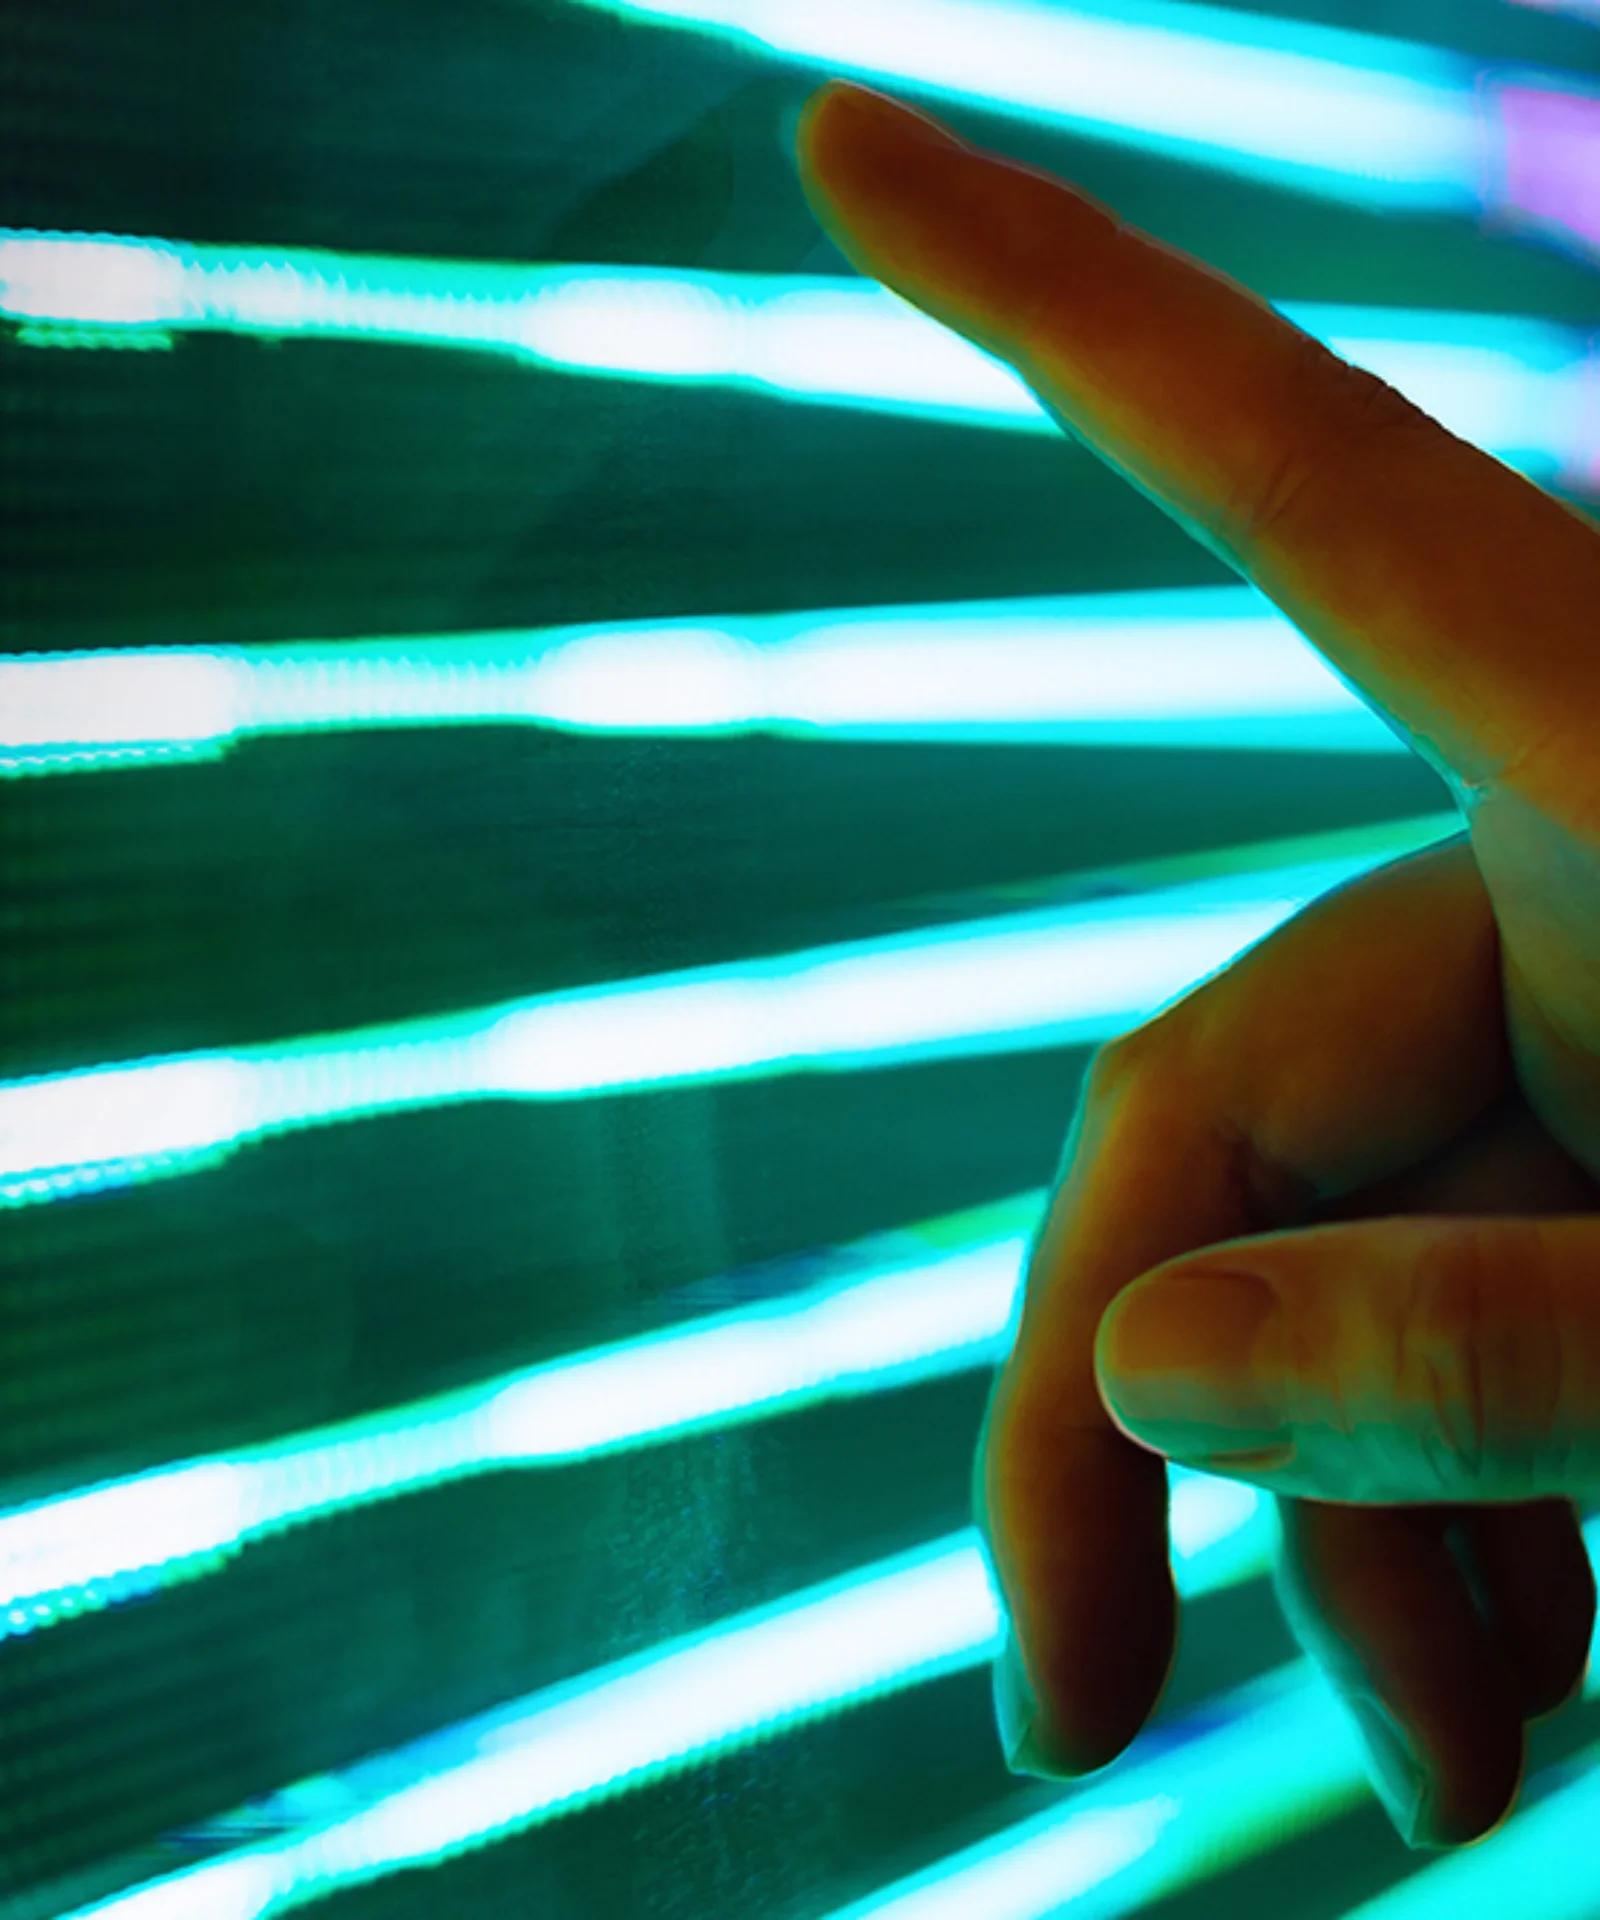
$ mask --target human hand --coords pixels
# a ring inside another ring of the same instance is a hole
[[[1483,1836],[1511,1810],[1525,1763],[1526,1722],[1558,1707],[1582,1679],[1596,1602],[1573,1502],[1600,1491],[1600,696],[1600,527],[1334,355],[1225,276],[1134,230],[1070,186],[972,147],[882,97],[832,83],[808,102],[799,137],[802,180],[822,223],[859,267],[1013,366],[1060,422],[1264,592],[1447,781],[1465,817],[1463,835],[1336,890],[1094,1060],[1029,1275],[1017,1346],[996,1387],[980,1460],[980,1502],[1015,1641],[995,1680],[1012,1765],[1067,1775],[1099,1768],[1124,1750],[1160,1699],[1176,1648],[1164,1455],[1279,1494],[1284,1543],[1277,1586],[1292,1628],[1358,1716],[1390,1817],[1412,1844],[1448,1846]]]

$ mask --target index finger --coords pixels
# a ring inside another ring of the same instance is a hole
[[[1350,365],[1226,275],[1123,223],[1107,208],[1059,180],[960,142],[926,117],[862,88],[831,83],[808,101],[800,133],[802,176],[822,222],[855,263],[922,309],[1013,364],[1048,407],[1109,463],[1266,593],[1367,701],[1385,711],[1462,797],[1528,765],[1561,727],[1592,741],[1597,703],[1592,610],[1600,601],[1600,541],[1591,522],[1508,466],[1454,435],[1372,374]]]

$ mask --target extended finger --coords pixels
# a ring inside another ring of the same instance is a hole
[[[822,222],[854,262],[927,312],[1009,361],[1080,438],[1265,592],[1367,698],[1386,711],[1465,796],[1511,766],[1524,778],[1555,736],[1593,740],[1600,686],[1593,670],[1593,607],[1600,602],[1600,545],[1592,523],[1492,456],[1453,435],[1381,380],[1349,364],[1226,275],[1121,222],[1110,209],[1055,178],[964,143],[927,117],[861,88],[831,83],[808,102],[800,133],[801,176]]]

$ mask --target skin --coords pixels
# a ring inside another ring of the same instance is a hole
[[[1600,1491],[1600,527],[1292,326],[1249,289],[1145,234],[1063,181],[971,146],[924,116],[864,89],[832,83],[809,100],[798,132],[801,181],[823,226],[859,268],[1014,367],[1062,425],[1263,592],[1447,781],[1463,816],[1461,835],[1334,891],[1092,1062],[1030,1269],[1015,1351],[997,1383],[978,1463],[979,1510],[1011,1616],[1013,1644],[997,1675],[997,1711],[1013,1766],[1063,1776],[1096,1770],[1124,1751],[1157,1706],[1175,1658],[1177,1617],[1166,1536],[1166,1459],[1231,1474],[1278,1495],[1284,1541],[1276,1582],[1290,1625],[1356,1713],[1395,1827],[1414,1845],[1459,1846],[1489,1833],[1512,1809],[1526,1760],[1526,1724],[1560,1707],[1582,1680],[1596,1603],[1574,1504]],[[1242,1282],[1202,1296],[1191,1275],[1216,1268],[1266,1275],[1275,1317],[1258,1319]],[[1189,1288],[1160,1320],[1140,1307],[1152,1274]]]

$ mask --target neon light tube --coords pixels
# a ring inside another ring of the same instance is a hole
[[[212,759],[245,738],[330,729],[514,723],[601,734],[766,734],[791,737],[1409,753],[1409,749],[1256,589],[1224,587],[560,627],[542,630],[232,648],[124,650],[29,656],[0,661],[0,773],[75,772],[151,759]]]
[[[1007,915],[941,929],[547,995],[467,1013],[279,1044],[100,1066],[0,1084],[0,1199],[13,1203],[53,1199],[99,1186],[198,1170],[252,1140],[314,1125],[450,1102],[497,1097],[559,1099],[796,1071],[877,1069],[895,1062],[1101,1042],[1133,1025],[1231,960],[1321,894],[1396,856],[1460,832],[1454,813],[1404,822],[1346,840],[1346,854],[1041,912]]]
[[[249,1449],[177,1464],[0,1512],[0,1638],[223,1568],[243,1546],[301,1523],[481,1472],[513,1466],[550,1466],[789,1410],[835,1395],[878,1392],[998,1363],[1007,1348],[1028,1245],[1047,1196],[1037,1192],[828,1251],[823,1281],[688,1324],[509,1373],[474,1386]],[[1251,1517],[1253,1507],[1226,1504],[1237,1488],[1201,1477],[1183,1500],[1178,1550],[1197,1552]],[[793,1265],[814,1276],[818,1257],[810,1253]]]
[[[1512,1822],[1470,1850],[1440,1860],[1347,1913],[1343,1920],[1462,1920],[1463,1916],[1515,1915],[1518,1920],[1591,1920],[1595,1912],[1595,1835],[1600,1823],[1600,1742],[1548,1772],[1556,1782],[1544,1797],[1520,1808]]]
[[[518,266],[323,252],[193,246],[165,240],[0,228],[0,315],[19,323],[18,339],[42,346],[168,345],[179,332],[222,331],[264,338],[334,338],[504,352],[566,374],[736,387],[791,401],[858,408],[981,427],[1058,434],[1059,428],[1012,368],[863,278],[583,266]],[[1531,317],[1288,302],[1278,310],[1343,356],[1397,385],[1451,430],[1542,478],[1591,470],[1599,377],[1585,332]]]
[[[280,1834],[84,1908],[70,1920],[187,1920],[253,1920],[375,1879],[407,1865],[437,1862],[801,1722],[992,1660],[1001,1642],[1002,1616],[979,1539],[970,1529],[569,1683],[510,1704],[247,1810],[253,1832],[280,1825]],[[1180,1589],[1190,1598],[1207,1590],[1198,1561],[1179,1571]],[[236,1816],[216,1823],[222,1831],[244,1823]]]
[[[1100,1920],[1126,1915],[1317,1827],[1362,1803],[1370,1794],[1356,1730],[1310,1661],[1296,1661],[1236,1690],[1193,1716],[1222,1722],[1185,1742],[1182,1727],[1152,1729],[1153,1757],[1120,1765],[1100,1783],[1076,1790],[1056,1806],[895,1885],[832,1913],[829,1920],[1031,1920],[1044,1920],[1068,1907]]]
[[[750,52],[752,48],[936,98],[971,103],[1309,194],[1390,210],[1472,212],[1492,129],[1477,102],[1478,66],[1465,56],[1391,37],[1171,0],[1101,0],[1101,4],[1031,4],[1026,0],[805,0],[586,0],[596,10],[701,32]]]
[[[295,1525],[489,1470],[554,1465],[796,1409],[832,1396],[874,1393],[997,1364],[1008,1348],[1028,1244],[1046,1195],[1034,1193],[834,1251],[829,1263],[846,1276],[750,1307],[506,1375],[477,1386],[234,1453],[180,1463],[0,1512],[0,1637],[24,1633],[223,1569],[246,1546]],[[1255,1576],[1260,1563],[1258,1495],[1244,1484],[1174,1469],[1170,1518],[1174,1560],[1183,1566],[1204,1556],[1210,1590]]]

